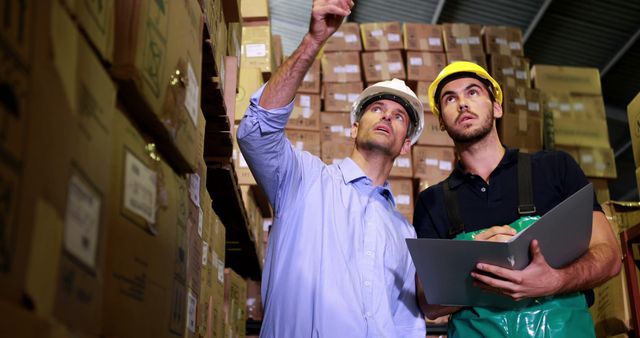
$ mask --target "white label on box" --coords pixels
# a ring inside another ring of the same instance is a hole
[[[528,110],[531,111],[540,111],[540,104],[537,102],[528,102]]]
[[[451,171],[452,169],[452,162],[448,161],[440,161],[439,164],[439,168],[440,170]]]
[[[343,31],[337,31],[332,35],[335,37],[344,37],[344,35],[345,35]]]
[[[306,73],[303,79],[303,82],[313,82],[314,80],[314,76],[310,73]]]
[[[245,46],[246,56],[249,57],[265,57],[267,54],[266,44],[246,44]]]
[[[204,215],[203,211],[199,206],[198,208],[198,233],[201,238],[202,238],[204,222]]]
[[[330,126],[331,133],[343,133],[344,131],[344,127],[341,125],[334,125]]]
[[[515,100],[514,98],[514,103],[517,105],[521,106],[525,106],[527,103],[526,99],[520,98],[516,98]]]
[[[202,266],[206,266],[208,262],[208,248],[209,246],[207,242],[205,241],[203,241],[202,256]]]
[[[394,166],[401,168],[411,168],[411,162],[409,158],[396,158],[396,159],[394,162]]]
[[[133,213],[143,218],[151,224],[155,224],[156,211],[157,181],[157,173],[147,167],[131,153],[127,151],[125,159],[124,207]]]
[[[215,250],[211,250],[211,266],[217,270],[218,270],[218,255]]]
[[[527,74],[526,71],[516,71],[515,75],[517,79],[524,80],[528,79],[527,78]]]
[[[472,36],[474,37],[468,37],[468,43],[471,45],[479,45],[481,40],[480,41],[480,37],[476,36]]]
[[[600,172],[605,171],[607,167],[607,165],[605,163],[599,162],[595,164],[596,170]]]
[[[522,49],[521,46],[520,42],[510,42],[509,44],[509,48],[512,50],[520,50]]]
[[[75,175],[73,175],[69,181],[64,230],[64,244],[66,250],[92,269],[95,269],[95,262],[98,243],[100,220],[101,197],[91,186]]]
[[[200,90],[198,81],[194,71],[190,63],[188,63],[187,71],[188,81],[186,91],[184,104],[187,111],[195,127],[197,127],[198,120],[199,106],[200,102],[199,97]]]
[[[590,154],[584,154],[580,156],[580,158],[582,163],[589,164],[594,162],[594,159],[592,155]]]
[[[527,112],[520,110],[518,114],[518,127],[520,132],[527,132],[528,128]]]
[[[371,32],[371,36],[376,37],[384,36],[383,35],[383,31],[381,30],[372,30]]]
[[[295,146],[295,148],[302,151],[303,149],[304,151],[304,142],[302,141],[296,141]]]
[[[340,74],[345,73],[347,72],[346,67],[342,66],[336,66],[335,68],[334,66],[333,72],[336,74]]]
[[[410,205],[410,202],[411,200],[409,195],[401,194],[397,196],[396,196],[395,200],[397,204],[404,205]]]
[[[354,43],[358,41],[357,35],[353,34],[349,34],[345,35],[344,39],[346,43]]]
[[[193,174],[189,174],[189,193],[191,201],[197,206],[199,207],[200,205],[200,179],[199,174],[195,173]]]
[[[425,160],[425,164],[428,166],[438,166],[438,159],[434,158],[426,158]]]
[[[375,63],[374,68],[376,71],[381,71],[382,67],[380,64],[376,64]]]
[[[400,62],[395,62],[393,63],[389,63],[388,66],[389,71],[394,72],[398,72],[402,70],[402,63]]]
[[[461,37],[457,37],[455,38],[456,44],[462,45],[467,44],[467,38]]]
[[[408,60],[410,60],[410,65],[415,66],[421,66],[423,63],[423,61],[421,57],[412,57]]]
[[[431,37],[429,38],[428,39],[428,44],[431,46],[441,46],[442,44],[441,39],[439,38],[435,38]]]
[[[585,109],[585,107],[583,103],[581,102],[576,102],[578,103],[574,103],[573,106],[574,110],[579,111],[584,111]]]
[[[571,110],[571,105],[567,103],[561,103],[559,107],[561,111],[566,112]]]
[[[554,109],[558,107],[558,103],[554,101],[551,101],[547,103],[547,104],[550,109]]]
[[[311,108],[310,108],[304,107],[306,108],[302,108],[302,115],[304,119],[309,119],[311,117],[312,113],[312,112]]]
[[[240,151],[239,154],[239,167],[242,168],[248,168],[248,165],[244,157]]]
[[[334,96],[334,100],[339,101],[347,101],[347,95],[345,94],[339,93],[335,93]]]
[[[514,69],[512,68],[502,68],[502,71],[503,75],[507,75],[510,76],[514,74]]]
[[[219,282],[224,283],[224,262],[218,258],[217,263],[218,269],[218,278]]]
[[[347,137],[351,137],[351,129],[349,128],[345,128],[344,131],[344,135]]]
[[[311,100],[310,96],[306,95],[301,95],[300,98],[300,107],[311,107]]]
[[[345,72],[348,73],[359,73],[359,65],[349,64],[350,65],[345,65]]]
[[[233,149],[232,154],[232,160],[236,161],[234,160],[236,160],[238,155],[238,151],[235,149]]]
[[[360,94],[353,93],[349,93],[348,96],[348,101],[351,103],[355,102],[358,99],[359,95]]]
[[[388,41],[393,42],[399,42],[400,40],[400,35],[395,33],[390,33],[386,35],[388,36],[387,37]]]
[[[192,293],[190,289],[188,292],[187,305],[187,328],[190,332],[195,333],[196,327],[196,313],[198,300],[197,299]]]
[[[495,41],[497,44],[502,45],[507,45],[507,43],[508,43],[506,39],[502,38],[496,38]]]

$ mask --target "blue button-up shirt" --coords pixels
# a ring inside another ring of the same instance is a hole
[[[415,293],[415,270],[404,239],[416,237],[414,229],[397,210],[388,183],[383,186],[374,186],[358,165],[349,158],[333,165],[326,165],[316,156],[294,149],[283,132],[294,104],[267,111],[258,105],[264,86],[251,97],[251,103],[238,129],[237,136],[240,148],[257,181],[265,191],[274,208],[275,216],[269,239],[262,280],[262,295],[265,311],[261,333],[262,337],[423,337],[426,333],[425,322],[418,308]]]

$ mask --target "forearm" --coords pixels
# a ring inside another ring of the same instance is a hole
[[[270,109],[284,106],[293,100],[294,96],[304,77],[314,61],[322,45],[306,34],[301,43],[291,56],[282,64],[272,76],[267,84],[260,101],[260,106],[266,109]]]

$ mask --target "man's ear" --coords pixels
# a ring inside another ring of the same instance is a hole
[[[445,131],[446,130],[443,120],[441,113],[440,115],[439,113],[438,118],[440,129],[441,131]]]
[[[354,122],[351,127],[351,138],[355,140],[357,138],[357,134],[358,130],[359,122]]]
[[[503,116],[503,112],[501,104],[496,101],[494,101],[493,104],[493,114],[494,118],[500,118]]]
[[[410,152],[411,148],[411,140],[408,138],[405,139],[400,152],[400,155],[404,155]]]

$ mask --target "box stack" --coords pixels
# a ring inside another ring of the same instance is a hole
[[[639,192],[640,190],[640,92],[635,97],[629,104],[627,107],[628,116],[628,120],[635,164],[636,168],[636,175]]]
[[[534,65],[531,70],[534,87],[540,89],[543,99],[545,148],[565,150],[573,156],[589,178],[601,186],[605,183],[596,181],[617,178],[614,153],[610,146],[604,104],[601,94],[600,78],[599,71],[594,68],[588,68],[540,65]]]

